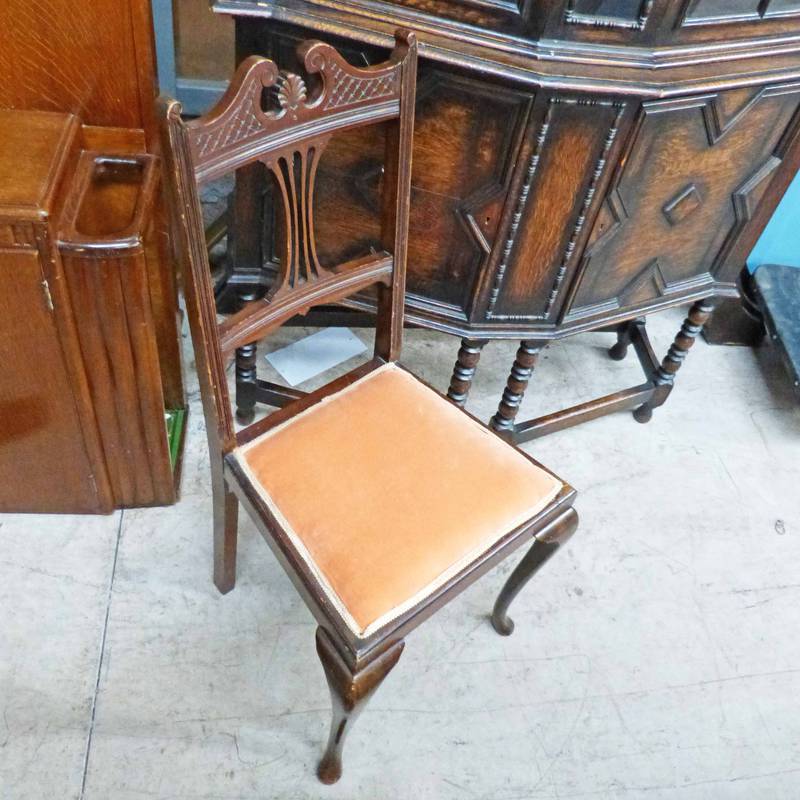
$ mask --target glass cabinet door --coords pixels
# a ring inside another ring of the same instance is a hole
[[[757,20],[763,18],[786,16],[800,13],[800,0],[690,0],[685,15],[685,25],[729,22],[739,20]]]
[[[592,19],[601,20],[615,20],[625,22],[636,23],[643,12],[644,3],[640,0],[572,0],[568,7],[568,11],[573,18],[588,21]]]
[[[759,8],[761,4],[759,0],[691,0],[687,8],[686,17],[687,22],[705,22],[755,18],[760,18]]]
[[[768,5],[766,12],[766,17],[794,14],[800,13],[800,0],[771,0]]]

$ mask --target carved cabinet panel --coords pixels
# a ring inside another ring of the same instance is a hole
[[[490,256],[507,196],[517,150],[533,96],[430,68],[421,72],[418,94],[413,167],[409,250],[408,305],[463,321],[467,320],[476,288]],[[372,129],[364,128],[334,139],[320,162],[315,213],[318,250],[322,263],[333,264],[377,246],[379,234],[379,204],[383,141]]]
[[[622,160],[593,228],[567,315],[568,321],[644,305],[660,298],[687,294],[706,284],[710,287],[726,263],[726,256],[743,226],[751,217],[781,160],[781,141],[794,118],[800,102],[800,84],[752,88],[643,104],[628,151]]]
[[[418,94],[412,185],[412,206],[409,249],[410,278],[408,284],[412,304],[421,304],[420,298],[429,298],[448,307],[448,313],[466,320],[477,282],[489,259],[507,194],[516,152],[532,98],[530,94],[500,87],[490,83],[461,78],[440,70],[431,70],[423,77]]]
[[[530,322],[549,319],[559,306],[584,235],[585,223],[601,195],[620,133],[627,102],[566,95],[553,95],[543,98],[528,128],[518,160],[518,178],[507,204],[507,224],[496,246],[485,277],[485,303],[477,319],[489,322]]]

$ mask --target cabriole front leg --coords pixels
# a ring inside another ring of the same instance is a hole
[[[398,661],[404,646],[404,640],[397,641],[375,658],[353,670],[343,659],[326,630],[320,627],[317,631],[316,638],[317,651],[323,666],[331,695],[333,714],[328,745],[316,771],[321,782],[333,785],[342,775],[342,752],[346,735],[371,696]]]
[[[653,409],[663,405],[673,388],[675,377],[692,346],[713,312],[714,304],[712,297],[695,302],[691,308],[681,328],[653,378],[655,389],[653,397],[633,412],[634,419],[641,423],[649,422],[652,417]]]
[[[578,515],[574,509],[570,508],[536,536],[533,544],[507,580],[496,601],[491,618],[492,625],[499,634],[509,636],[514,630],[514,622],[508,615],[508,608],[513,600],[536,573],[574,533],[578,524]]]

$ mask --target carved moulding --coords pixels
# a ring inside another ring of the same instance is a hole
[[[622,101],[593,98],[554,96],[549,99],[544,118],[536,134],[536,144],[528,161],[524,178],[494,276],[485,315],[486,321],[532,321],[548,319],[556,307],[569,266],[572,261],[601,180],[609,165],[609,156],[618,136],[627,103]],[[533,188],[538,167],[546,146],[554,111],[560,105],[566,105],[611,108],[615,112],[613,120],[605,135],[601,151],[594,165],[567,243],[554,276],[552,285],[543,308],[522,314],[508,314],[495,311],[513,252],[522,218]]]
[[[642,0],[636,18],[629,19],[619,16],[581,12],[577,8],[577,0],[569,0],[564,13],[564,21],[569,24],[580,24],[603,28],[613,28],[642,31],[645,29],[655,0]]]

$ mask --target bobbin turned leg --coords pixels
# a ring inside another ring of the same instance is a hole
[[[497,411],[490,421],[490,427],[497,432],[512,434],[514,427],[514,421],[544,343],[539,341],[526,340],[521,342],[518,350],[500,403]]]
[[[257,383],[257,371],[256,367],[257,355],[257,343],[251,343],[236,349],[235,356],[236,400],[236,415],[237,421],[244,425],[248,425],[253,421],[255,414]]]
[[[326,675],[332,701],[333,715],[328,744],[317,771],[318,778],[325,784],[335,783],[342,775],[342,753],[345,736],[371,696],[398,661],[404,646],[404,640],[397,641],[375,658],[353,670],[345,661],[336,648],[330,636],[323,628],[319,627],[316,634],[317,651]]]
[[[644,318],[638,318],[625,323],[617,330],[617,342],[609,350],[609,356],[614,360],[619,361],[624,360],[627,354],[628,348],[631,343],[633,332],[637,325],[644,325]]]
[[[483,347],[487,344],[488,340],[484,339],[479,340],[463,338],[461,344],[454,367],[447,395],[458,407],[463,407],[466,403]]]
[[[574,509],[570,508],[561,516],[539,533],[528,551],[506,581],[496,601],[491,618],[492,625],[498,634],[508,636],[514,631],[514,624],[507,612],[510,604],[533,576],[575,532],[578,524],[578,515]]]
[[[679,370],[688,353],[713,311],[714,305],[712,298],[708,298],[696,302],[691,308],[681,328],[653,378],[655,389],[653,397],[633,412],[634,419],[641,423],[649,422],[652,417],[653,409],[663,405],[672,390],[676,374]]]

